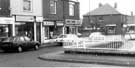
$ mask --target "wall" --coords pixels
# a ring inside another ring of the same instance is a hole
[[[0,0],[0,9],[1,7],[0,13],[0,17],[6,17],[10,16],[10,0]]]
[[[121,28],[122,28],[121,24],[124,23],[126,23],[126,19],[123,18],[126,16],[122,15],[118,14],[119,15],[105,15],[97,16],[93,16],[87,17],[89,16],[84,16],[83,21],[83,27],[90,27],[91,25],[91,24],[95,24],[95,23],[99,24],[103,27],[105,27],[106,24],[116,24],[117,25],[116,29],[117,31],[115,32],[119,34],[120,32],[121,34]],[[101,17],[102,16],[104,21],[100,22],[99,23],[99,19],[98,21],[99,17]],[[91,22],[91,20],[92,20],[92,21]],[[92,22],[93,20],[93,23]]]
[[[64,12],[65,16],[65,18],[68,19],[74,19],[79,20],[80,18],[80,3],[79,2],[75,2],[75,10],[74,11],[75,15],[73,16],[69,16],[69,0],[65,0],[65,4],[64,2],[65,6],[64,10],[65,14]]]
[[[11,2],[10,1],[11,7],[11,11],[13,12],[10,12],[14,15],[31,15],[34,16],[32,15],[37,16],[42,16],[42,0],[31,0],[32,2],[32,11],[30,12],[23,11],[23,0],[10,0]]]
[[[62,0],[57,0],[56,14],[50,14],[50,0],[43,0],[43,4],[42,2],[43,6],[43,17],[44,15],[45,19],[50,20],[63,20],[63,4]]]
[[[65,19],[77,19],[78,20],[80,19],[80,9],[79,9],[79,6],[80,6],[79,2],[77,2],[75,3],[75,16],[69,16],[69,0],[57,0],[57,10],[56,11],[57,11],[56,14],[50,14],[50,6],[49,6],[49,2],[50,0],[43,0],[43,16],[49,20],[63,20],[64,17]],[[64,4],[64,5],[63,4]],[[63,13],[64,12],[64,13]],[[63,15],[64,14],[64,15]]]

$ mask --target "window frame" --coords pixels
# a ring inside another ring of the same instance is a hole
[[[74,16],[75,14],[75,3],[73,2],[69,2],[69,16]]]
[[[56,10],[57,6],[57,0],[50,0],[50,5],[49,3],[50,9],[50,14],[57,14],[57,8]]]
[[[33,10],[33,5],[32,0],[23,0],[23,9],[22,7],[23,11],[24,12],[32,12]],[[25,1],[29,2],[29,6],[24,3],[27,2]],[[30,8],[28,9],[24,9],[27,7],[26,6]]]
[[[104,17],[102,16],[101,15],[98,19],[99,22],[103,22],[104,21]]]

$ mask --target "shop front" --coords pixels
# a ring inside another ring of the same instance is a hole
[[[112,34],[110,35],[114,34],[115,35],[116,34],[117,26],[116,24],[107,24],[106,27],[106,34],[108,35]]]
[[[66,24],[65,33],[68,34],[77,34],[78,32],[78,27],[81,26],[81,22],[79,20],[67,19],[66,20]]]
[[[1,17],[0,20],[0,41],[3,37],[4,38],[8,37],[13,36],[14,31],[13,30],[14,19],[12,18]]]
[[[34,31],[35,27],[34,28],[35,24],[35,21],[34,16],[16,16],[15,19],[16,23],[15,21],[15,36],[25,36],[23,35],[27,36],[33,40],[35,40],[35,35],[34,37],[35,34],[34,33],[35,29]]]
[[[44,37],[44,41],[46,39],[50,39],[55,38],[61,34],[62,34],[63,22],[64,21],[44,21],[43,23],[43,27]]]

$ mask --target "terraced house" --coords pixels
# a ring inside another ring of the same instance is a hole
[[[78,26],[80,26],[80,22],[79,22],[80,17],[79,12],[79,2],[76,0],[10,0],[11,8],[11,15],[15,18],[15,22],[14,35],[27,35],[31,37],[33,39],[42,42],[40,43],[44,43],[44,40],[47,39],[53,38],[61,34],[69,33],[73,33],[76,34],[78,30]]]

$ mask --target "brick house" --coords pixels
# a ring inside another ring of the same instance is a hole
[[[113,7],[108,4],[103,5],[101,7],[101,5],[96,9],[92,11],[87,13],[88,14],[83,15],[83,26],[84,30],[89,30],[96,31],[100,30],[104,32],[106,33],[104,34],[122,34],[124,32],[123,29],[123,24],[127,24],[127,16],[129,15],[125,15],[117,11],[116,8]]]
[[[79,21],[80,17],[78,16],[80,16],[79,11],[80,13],[79,8],[80,5],[79,2],[75,0],[74,1],[72,0],[43,0],[43,15],[44,19],[43,24],[43,34],[42,34],[45,38],[46,39],[53,38],[50,36],[56,37],[61,34],[66,34],[71,33],[76,34],[78,30],[78,26],[80,26],[80,22]]]

